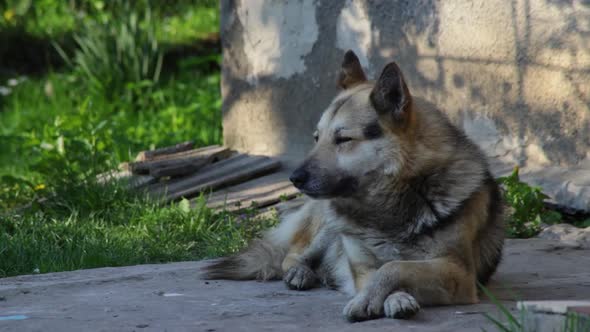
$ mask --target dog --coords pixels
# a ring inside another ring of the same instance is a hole
[[[353,322],[384,317],[397,318],[411,318],[423,306],[478,303],[477,283],[485,284],[495,271],[501,259],[504,240],[503,203],[498,185],[490,173],[485,156],[479,148],[439,110],[433,104],[411,94],[399,66],[393,62],[387,64],[376,81],[368,81],[357,56],[351,51],[347,51],[337,80],[341,90],[321,116],[314,134],[315,145],[304,161],[290,176],[290,180],[308,199],[298,210],[283,217],[279,225],[251,243],[244,251],[234,256],[222,258],[206,267],[202,276],[207,279],[258,280],[282,279],[290,289],[301,290],[322,286],[338,289],[353,296],[343,310],[344,317]]]

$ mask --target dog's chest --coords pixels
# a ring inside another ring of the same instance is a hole
[[[426,238],[426,241],[406,241],[372,230],[358,232],[353,236],[357,239],[356,243],[363,248],[362,250],[372,253],[378,262],[378,266],[390,261],[401,260],[418,260],[430,258],[431,254],[429,248],[432,244]]]
[[[421,256],[421,248],[413,248],[407,244],[390,239],[369,236],[361,240],[366,249],[371,251],[375,256],[381,265],[389,261],[414,259],[419,258],[416,256]]]

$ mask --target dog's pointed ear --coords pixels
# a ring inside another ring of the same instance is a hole
[[[411,106],[412,97],[411,96],[400,69],[395,62],[390,62],[383,70],[370,95],[371,102],[376,111],[381,115],[388,113],[392,115],[393,119],[397,121],[405,118]]]
[[[345,89],[349,88],[360,83],[367,81],[367,79],[359,60],[355,53],[351,50],[349,50],[345,53],[343,63],[342,61],[341,71],[339,75],[337,84],[340,88]]]

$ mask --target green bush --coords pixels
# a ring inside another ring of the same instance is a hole
[[[540,187],[533,187],[524,182],[520,181],[518,166],[513,171],[511,175],[499,178],[499,182],[504,186],[504,198],[506,202],[511,208],[511,213],[507,219],[507,232],[509,237],[526,238],[533,236],[539,232],[541,223],[555,223],[562,219],[559,212],[550,210],[545,208],[544,201],[548,196],[543,193]]]

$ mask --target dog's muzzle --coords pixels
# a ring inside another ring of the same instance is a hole
[[[290,176],[289,179],[297,189],[302,189],[305,185],[309,177],[309,172],[307,172],[304,168],[300,167],[301,168],[297,168]]]

